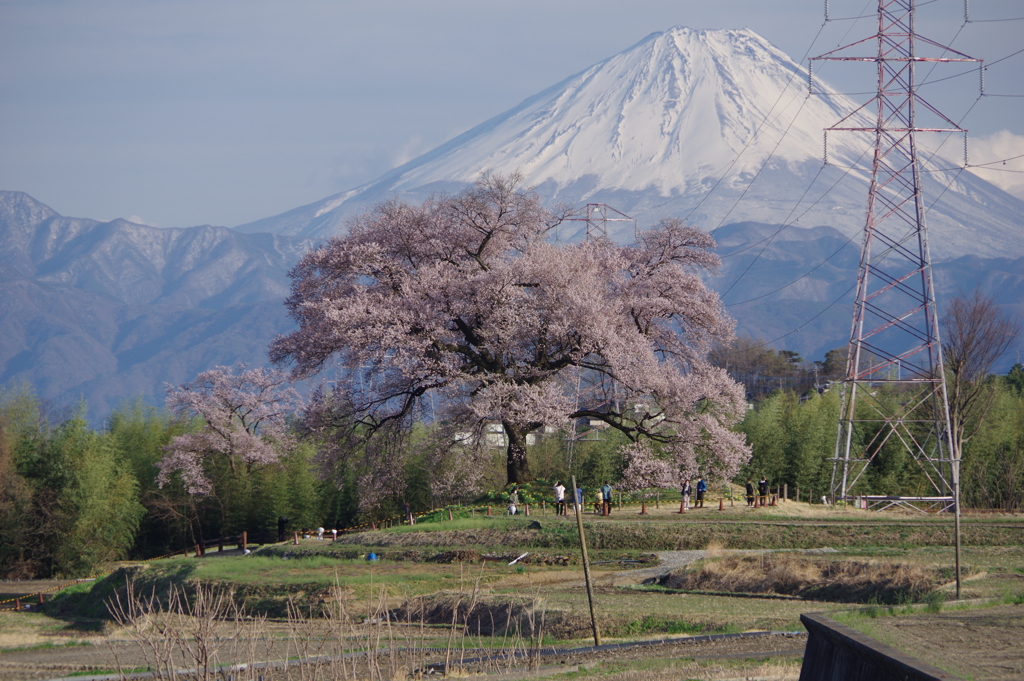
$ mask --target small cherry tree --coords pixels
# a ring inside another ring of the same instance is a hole
[[[729,430],[744,410],[743,389],[706,359],[712,345],[730,341],[733,327],[716,294],[705,287],[699,273],[718,267],[711,237],[670,218],[641,234],[637,244],[621,247],[604,238],[560,246],[549,239],[561,216],[543,209],[537,194],[519,189],[519,178],[490,176],[457,195],[434,198],[417,207],[391,200],[352,222],[349,231],[307,254],[292,272],[292,293],[286,304],[299,329],[273,342],[271,359],[292,365],[292,377],[305,378],[329,371],[333,385],[318,392],[307,411],[307,424],[333,436],[335,454],[342,457],[355,443],[390,442],[425,414],[447,429],[479,432],[484,424],[500,424],[504,436],[508,483],[531,480],[526,448],[527,435],[545,425],[561,426],[578,417],[602,421],[634,440],[657,440],[679,468],[701,464],[728,476],[750,455],[742,437]],[[577,402],[566,386],[565,373],[580,370],[614,387],[617,398],[600,405]],[[455,441],[447,436],[437,439],[437,452],[449,452]]]
[[[177,436],[164,448],[165,454],[158,464],[159,472],[157,482],[162,486],[168,483],[175,472],[179,473],[186,490],[193,495],[209,495],[215,486],[210,474],[211,468],[224,467],[233,475],[251,471],[254,467],[275,463],[294,443],[288,428],[288,418],[302,408],[296,391],[287,385],[287,375],[274,369],[247,369],[241,364],[237,371],[222,366],[200,373],[194,381],[169,389],[166,402],[168,409],[182,420],[198,419],[200,425],[196,431]]]

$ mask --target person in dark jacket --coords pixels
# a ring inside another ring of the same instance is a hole
[[[758,489],[760,501],[760,506],[764,507],[767,503],[767,499],[769,492],[769,484],[766,478],[763,475],[761,479],[758,483]]]
[[[747,505],[749,507],[755,506],[755,488],[751,478],[746,481],[745,493]]]
[[[683,503],[683,508],[688,510],[690,507],[690,500],[692,493],[692,486],[689,478],[686,478],[682,485],[681,492]]]
[[[703,508],[704,499],[707,488],[707,485],[703,477],[699,477],[696,487],[696,501],[695,508]]]

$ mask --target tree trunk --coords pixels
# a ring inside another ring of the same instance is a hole
[[[507,483],[525,483],[533,480],[528,461],[526,447],[526,430],[516,428],[505,420],[503,427],[508,441],[507,450]]]

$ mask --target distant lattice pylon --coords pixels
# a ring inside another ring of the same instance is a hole
[[[831,490],[833,499],[844,499],[865,486],[857,487],[869,465],[887,452],[906,451],[919,463],[938,494],[952,502],[957,483],[959,453],[949,451],[949,412],[920,176],[917,135],[922,132],[967,133],[919,96],[917,91],[916,66],[923,62],[979,62],[916,34],[914,26],[915,0],[878,0],[878,32],[870,37],[832,51],[814,59],[834,61],[867,61],[877,63],[877,96],[825,132],[833,130],[874,135],[874,152],[846,374],[842,386],[842,398]],[[846,56],[849,49],[874,42],[878,53],[870,56]],[[920,57],[916,50],[922,45],[943,50],[939,57]],[[936,126],[924,127],[917,122],[921,112],[938,121]],[[875,107],[873,124],[862,122],[873,103]]]
[[[572,381],[568,388],[572,392],[575,403],[574,412],[584,406],[591,409],[602,409],[609,404],[617,403],[615,384],[612,380],[577,369],[573,374]],[[634,238],[638,237],[637,221],[607,204],[594,204],[586,204],[583,215],[566,219],[572,221],[586,221],[586,239],[609,238],[608,229],[608,222],[632,222],[634,227]],[[575,471],[575,457],[576,443],[602,439],[600,432],[602,427],[594,427],[588,419],[573,419],[567,437],[567,454],[570,471]]]
[[[586,205],[582,216],[566,218],[570,221],[586,221],[586,239],[599,237],[608,238],[608,222],[632,222],[634,227],[634,237],[637,237],[637,220],[606,204],[591,203]]]

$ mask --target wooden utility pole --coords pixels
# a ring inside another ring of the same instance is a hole
[[[590,574],[589,563],[582,519],[581,510],[581,504],[574,503],[575,513],[580,541],[584,571],[585,581],[587,592],[595,646],[601,646],[601,641],[600,634],[594,607],[593,587]],[[574,501],[577,487],[574,474],[571,478]]]

